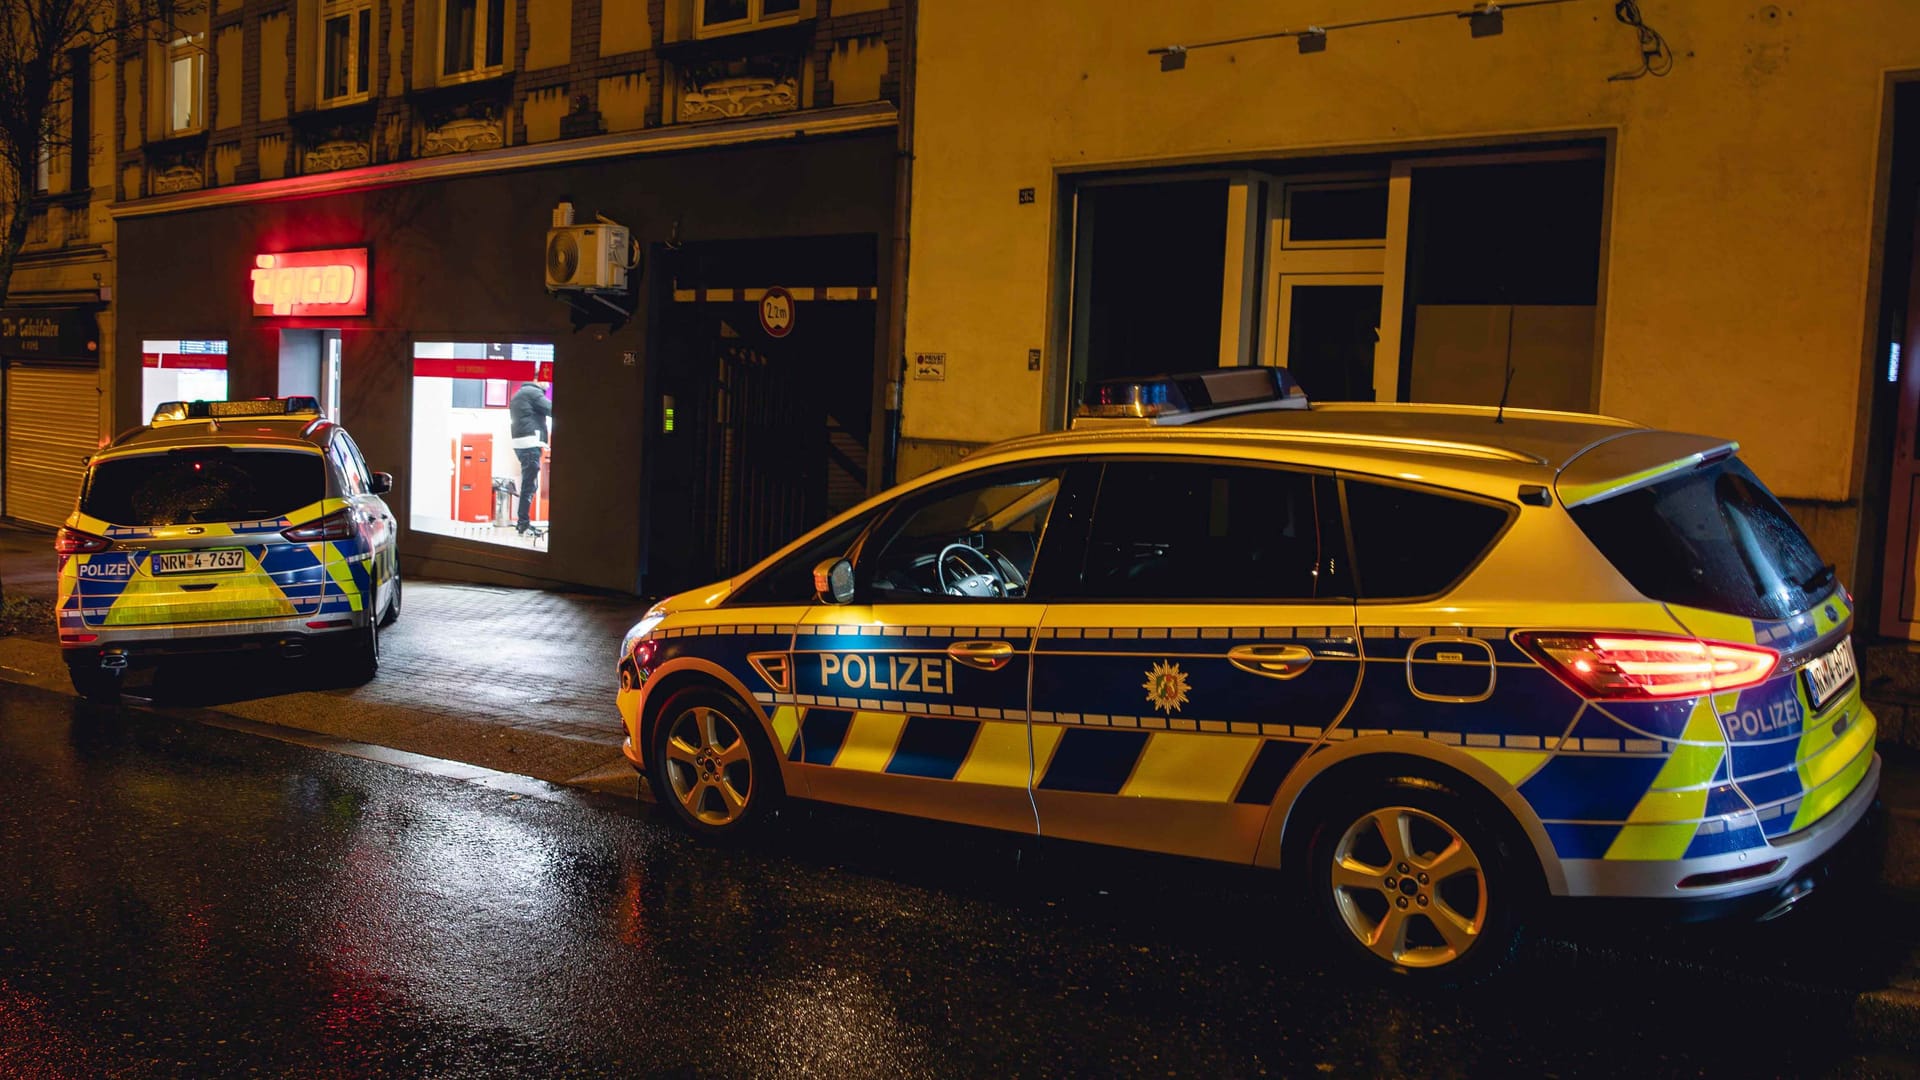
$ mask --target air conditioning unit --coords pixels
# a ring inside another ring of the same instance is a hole
[[[626,226],[600,223],[589,225],[568,225],[549,228],[546,242],[546,284],[549,290],[569,289],[625,291],[627,287],[628,262],[631,245],[629,230]]]

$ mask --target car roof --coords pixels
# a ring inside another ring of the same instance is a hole
[[[211,420],[176,421],[134,429],[120,436],[106,449],[96,455],[96,459],[166,450],[220,447],[242,447],[320,452],[337,425],[309,415],[293,417],[250,416]]]
[[[1128,454],[1184,453],[1257,459],[1278,454],[1302,466],[1356,470],[1510,495],[1512,482],[1554,484],[1575,463],[1583,492],[1614,488],[1613,478],[1656,474],[1678,466],[1691,456],[1735,448],[1729,440],[1661,431],[1625,419],[1595,414],[1451,404],[1339,402],[1196,417],[1187,422],[1105,421],[1067,431],[1018,438],[976,451],[967,462],[1004,457],[1015,459],[1077,453]]]

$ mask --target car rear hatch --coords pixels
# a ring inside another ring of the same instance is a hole
[[[1712,775],[1715,785],[1732,784],[1756,816],[1758,829],[1771,840],[1811,825],[1852,793],[1872,765],[1875,731],[1873,715],[1862,705],[1850,635],[1851,599],[1788,512],[1737,456],[1735,443],[1663,432],[1637,432],[1603,444],[1567,465],[1557,487],[1576,524],[1631,584],[1648,598],[1662,602],[1689,633],[1705,641],[1761,646],[1778,654],[1778,662],[1765,680],[1710,698],[1728,749]]]
[[[327,498],[324,460],[319,448],[210,446],[174,449],[99,459],[91,468],[80,500],[78,529],[111,543],[106,550],[74,556],[76,590],[83,626],[111,628],[191,624],[321,615],[336,607],[347,611],[342,585],[351,583],[347,560],[333,545],[307,537],[330,512],[344,512],[344,502]]]

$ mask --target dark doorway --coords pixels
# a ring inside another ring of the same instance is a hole
[[[648,544],[642,567],[645,591],[660,594],[738,573],[798,535],[866,497],[874,448],[874,374],[878,326],[877,247],[874,237],[832,237],[801,240],[732,242],[692,245],[660,255],[668,271],[657,308],[659,332],[650,365]],[[792,295],[790,322],[762,324],[762,294],[776,286]]]

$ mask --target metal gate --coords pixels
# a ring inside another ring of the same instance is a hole
[[[820,520],[821,508],[813,504],[827,433],[811,389],[793,368],[737,342],[717,349],[712,358],[711,381],[696,383],[703,398],[689,413],[699,429],[689,432],[695,453],[696,528],[715,576],[738,573]]]
[[[46,526],[61,524],[74,508],[86,458],[99,448],[98,372],[97,368],[37,366],[14,363],[6,367],[4,395],[4,516]]]

